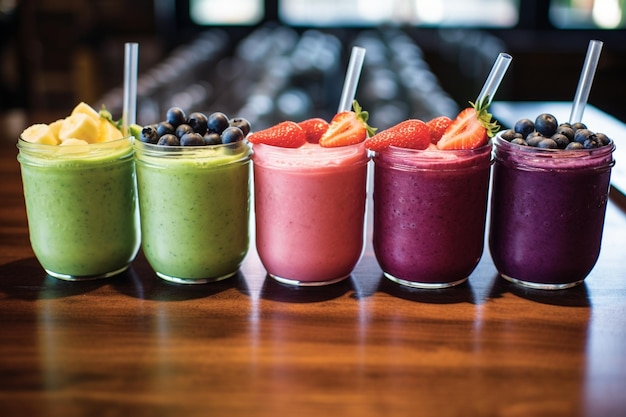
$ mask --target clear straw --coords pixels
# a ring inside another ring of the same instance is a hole
[[[585,106],[587,102],[603,44],[603,42],[598,40],[591,40],[588,47],[587,53],[576,92],[571,111],[569,122],[572,123],[581,122]]]
[[[483,87],[477,98],[476,103],[479,103],[485,99],[489,101],[485,104],[490,104],[505,74],[512,59],[511,55],[504,53],[500,53],[497,58]]]
[[[123,131],[124,135],[129,135],[129,126],[136,123],[136,110],[137,88],[138,54],[138,43],[125,43],[124,81],[124,94],[122,120],[123,124]]]
[[[356,90],[363,64],[366,50],[364,48],[354,46],[352,50],[348,68],[344,82],[342,93],[338,109],[338,113],[351,110],[353,101],[355,97]]]

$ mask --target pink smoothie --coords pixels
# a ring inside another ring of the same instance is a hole
[[[294,149],[255,144],[253,150],[257,252],[269,275],[282,282],[298,285],[323,285],[339,281],[349,276],[362,255],[364,239],[364,218],[366,199],[366,183],[368,156],[363,144],[334,148],[323,148],[318,145],[310,144]]]

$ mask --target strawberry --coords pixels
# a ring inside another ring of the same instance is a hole
[[[359,143],[364,141],[368,134],[373,135],[376,129],[368,126],[367,122],[369,115],[367,111],[363,111],[355,100],[353,104],[354,111],[344,111],[337,114],[332,119],[326,132],[322,136],[319,141],[320,146],[325,147],[334,147],[351,145]]]
[[[306,134],[306,138],[307,142],[312,143],[318,143],[323,134],[327,131],[329,127],[329,123],[323,119],[319,118],[311,118],[298,123],[299,126],[304,130]]]
[[[378,133],[365,141],[365,146],[372,151],[381,151],[391,146],[414,149],[418,149],[422,150],[427,148],[431,143],[429,129],[428,125],[422,121],[417,119],[409,119]]]
[[[466,108],[460,112],[447,129],[437,144],[438,149],[474,149],[486,144],[491,136],[492,138],[499,129],[498,125],[492,121],[492,115],[487,112],[488,102],[486,98],[480,102],[475,104],[470,102],[471,107]]]
[[[448,127],[452,122],[450,118],[446,116],[441,116],[434,118],[425,123],[429,126],[430,136],[431,143],[436,144],[440,139]]]
[[[281,147],[292,148],[298,148],[306,143],[306,133],[297,123],[290,121],[284,121],[273,126],[257,132],[251,133],[248,137],[249,142],[253,144],[264,144]]]

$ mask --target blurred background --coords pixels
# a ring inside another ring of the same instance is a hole
[[[626,0],[195,0],[0,0],[0,113],[67,112],[80,100],[99,108],[104,103],[117,117],[122,117],[124,42],[139,42],[138,123],[147,124],[163,119],[167,108],[176,105],[190,111],[222,111],[231,116],[247,117],[256,130],[286,119],[298,121],[311,116],[332,117],[337,108],[351,47],[364,46],[367,51],[356,99],[371,113],[371,124],[382,129],[408,118],[428,119],[438,115],[452,116],[477,96],[498,53],[507,52],[514,58],[495,100],[512,101],[572,101],[590,39],[601,39],[604,44],[589,103],[625,121],[626,107],[622,102],[626,92]]]

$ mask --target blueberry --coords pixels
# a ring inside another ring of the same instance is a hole
[[[503,139],[507,141],[511,141],[516,138],[516,133],[513,129],[509,129],[504,131],[501,133],[502,140]]]
[[[203,137],[205,145],[218,145],[222,143],[222,139],[220,134],[216,133],[209,133],[207,132]]]
[[[189,115],[187,119],[187,123],[191,126],[194,132],[204,135],[207,131],[208,124],[208,120],[207,116],[203,113],[199,112],[194,112]]]
[[[581,129],[587,129],[587,127],[584,123],[580,122],[576,122],[576,123],[571,124],[571,128],[572,127],[574,131]]]
[[[543,113],[538,116],[535,120],[535,130],[542,134],[544,136],[548,138],[552,136],[556,131],[558,124],[556,118],[552,115],[548,113]]]
[[[580,128],[582,129],[575,130],[574,141],[583,144],[586,142],[584,141],[590,140],[595,141],[596,139],[595,135],[591,130],[584,128]]]
[[[143,127],[143,128],[140,135],[140,141],[147,143],[155,144],[157,143],[159,139],[159,135],[158,134],[155,126],[150,125]]]
[[[526,139],[527,144],[534,147],[538,146],[540,142],[547,138],[541,135],[536,132],[533,132],[535,133],[529,135]]]
[[[241,129],[244,135],[244,137],[248,135],[251,130],[251,126],[249,121],[246,119],[241,117],[237,117],[230,120],[229,123],[230,126],[237,127]]]
[[[530,119],[519,119],[515,124],[514,128],[515,132],[520,133],[521,133],[523,137],[526,137],[535,129],[534,124]]]
[[[560,133],[556,133],[550,137],[554,140],[557,145],[558,148],[563,149],[568,145],[570,141],[566,135]]]
[[[222,143],[226,144],[227,143],[232,143],[237,142],[243,140],[245,136],[242,130],[238,127],[230,126],[223,131],[221,135],[222,139]]]
[[[178,138],[173,134],[169,133],[162,136],[161,136],[157,144],[159,145],[166,146],[179,146],[180,142]]]
[[[166,113],[166,121],[176,127],[186,122],[186,117],[185,113],[181,108],[177,107],[173,107],[168,109]]]
[[[183,146],[204,146],[205,144],[203,137],[203,136],[198,133],[194,132],[188,132],[183,135],[180,139],[180,145]]]
[[[593,137],[591,137],[587,139],[583,142],[583,148],[587,149],[591,149],[595,148],[600,147],[600,144],[594,134]]]
[[[174,134],[175,132],[175,127],[170,123],[166,121],[163,121],[158,124],[156,128],[157,132],[160,137],[167,134]]]
[[[555,149],[557,148],[557,144],[553,139],[549,138],[544,138],[544,139],[538,142],[537,146],[538,148],[551,149]]]
[[[177,126],[175,133],[178,138],[181,139],[184,134],[189,133],[194,133],[194,132],[193,128],[189,125],[185,123],[184,123]]]
[[[563,123],[557,127],[556,134],[561,134],[566,136],[570,142],[574,140],[574,131],[571,126],[567,123]]]
[[[523,146],[528,146],[528,144],[524,139],[520,137],[517,137],[512,140],[511,139],[511,143]]]
[[[596,136],[599,142],[602,146],[608,145],[610,143],[610,139],[606,134],[597,132],[599,133],[596,133]]]
[[[209,115],[207,123],[208,123],[208,131],[220,134],[229,126],[229,119],[224,113],[220,112],[214,112]]]
[[[573,150],[582,149],[584,148],[583,144],[582,144],[578,142],[570,142],[566,147],[565,149],[568,150]]]

